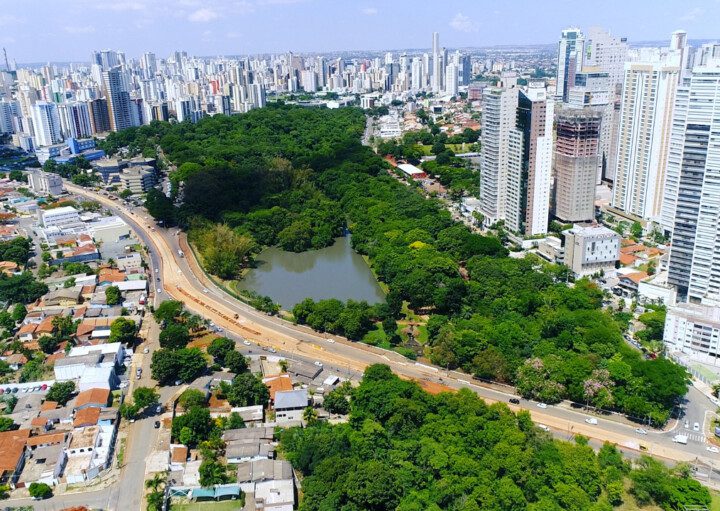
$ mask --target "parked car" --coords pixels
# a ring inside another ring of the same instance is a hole
[[[155,429],[159,429],[160,427],[160,421],[155,421],[154,423],[154,427]]]
[[[695,422],[693,425],[693,431],[697,431],[696,432],[700,430],[700,426],[698,422]]]
[[[637,428],[636,427],[635,432],[642,435],[647,435],[647,431],[645,429],[641,428]]]
[[[510,398],[509,401],[510,403],[515,404],[520,404],[520,399],[516,398]]]
[[[319,367],[321,367],[324,365],[319,361],[315,361],[314,364]]]
[[[537,403],[537,407],[543,409],[545,409],[549,406],[545,403],[539,402],[541,403]]]
[[[550,429],[547,425],[541,424],[536,425],[542,430],[548,432],[550,431]]]
[[[597,418],[591,417],[589,417],[585,419],[585,422],[592,425],[597,425],[598,423],[598,422]]]
[[[251,344],[248,340],[244,340],[243,343],[246,346],[251,346]]]
[[[149,353],[150,350],[149,347],[145,347],[143,350],[144,355],[145,354]]]

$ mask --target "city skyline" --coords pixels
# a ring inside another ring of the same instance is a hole
[[[456,48],[508,45],[553,44],[561,30],[571,25],[607,27],[613,34],[637,42],[663,39],[672,30],[682,27],[698,39],[713,38],[712,17],[705,14],[720,6],[718,0],[708,0],[686,4],[675,2],[634,2],[628,5],[617,0],[605,4],[602,12],[569,10],[570,3],[560,0],[528,5],[501,5],[460,1],[445,2],[440,12],[435,4],[416,5],[404,0],[384,4],[368,2],[331,3],[325,0],[249,0],[232,2],[221,0],[202,2],[195,0],[125,0],[117,2],[72,0],[49,10],[46,3],[32,0],[22,5],[4,5],[0,17],[0,44],[7,49],[11,61],[22,63],[86,61],[89,49],[116,48],[133,57],[150,50],[162,56],[179,49],[201,56],[295,52],[372,51],[391,49],[430,47],[427,33],[437,31],[442,34],[444,47]],[[643,17],[651,6],[654,13],[662,10],[663,16]],[[622,8],[627,15],[621,17],[614,15]],[[33,30],[33,26],[43,26],[43,31]]]

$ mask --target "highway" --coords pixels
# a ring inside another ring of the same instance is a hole
[[[66,187],[70,192],[96,200],[126,220],[149,249],[152,271],[157,268],[160,282],[155,281],[153,287],[163,289],[154,297],[156,302],[171,298],[183,301],[188,309],[209,319],[229,332],[263,346],[272,347],[291,357],[295,355],[358,372],[375,363],[388,364],[394,372],[402,377],[439,383],[452,388],[469,388],[489,402],[498,401],[506,402],[515,395],[513,389],[475,382],[469,375],[411,361],[397,353],[359,343],[354,343],[339,337],[319,333],[276,317],[267,315],[230,296],[205,276],[189,250],[184,236],[175,229],[160,229],[144,210],[139,208],[131,210],[100,194],[66,183]],[[509,405],[513,409],[528,409],[535,421],[548,426],[557,437],[565,437],[581,434],[596,440],[614,442],[628,452],[643,452],[672,461],[684,461],[706,465],[720,464],[720,455],[708,452],[703,431],[709,432],[709,417],[702,410],[714,410],[714,405],[695,389],[691,388],[688,398],[702,414],[703,429],[699,432],[683,430],[683,425],[675,422],[664,432],[645,427],[649,434],[640,434],[635,431],[639,426],[618,415],[597,416],[598,424],[594,425],[584,422],[590,416],[584,411],[572,408],[568,402],[542,409],[538,408],[537,403],[521,400],[520,405]],[[673,443],[673,436],[681,431],[689,433],[690,439],[687,445]]]

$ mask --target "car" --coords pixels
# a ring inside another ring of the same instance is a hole
[[[243,343],[246,346],[251,346],[251,344],[248,340],[244,340]]]
[[[693,431],[697,431],[696,432],[700,430],[700,426],[698,422],[695,422],[693,425]]]
[[[131,418],[129,421],[129,423],[134,423],[136,419],[135,418]]]
[[[537,424],[537,427],[544,431],[549,432],[550,430],[550,429],[547,425],[541,424]]]
[[[536,405],[538,408],[545,409],[549,406],[545,403],[540,402]]]
[[[510,398],[509,401],[510,403],[515,404],[520,404],[520,399],[516,398]]]
[[[146,346],[143,350],[144,355],[145,354],[149,353],[150,349],[147,347]]]
[[[271,347],[268,351],[272,353],[277,353],[277,350],[276,349]]]
[[[647,435],[647,431],[645,429],[641,428],[637,428],[636,427],[635,432],[642,435]]]
[[[177,386],[181,384],[182,384],[182,380],[176,380],[174,383],[175,386]]]
[[[139,372],[136,376],[136,379],[139,380],[141,379],[141,375]]]
[[[686,420],[684,424],[684,428],[687,429],[689,429],[690,425],[689,427],[689,422]]]
[[[159,429],[160,427],[160,421],[155,421],[154,423],[154,427],[155,429]]]
[[[585,419],[585,422],[592,425],[597,425],[598,423],[598,422],[597,418],[591,417],[589,417]]]
[[[209,293],[209,290],[207,288],[203,288],[203,293],[207,293],[205,294]]]
[[[163,293],[162,292],[162,289],[161,288],[157,288],[156,292],[159,294]]]
[[[156,408],[156,413],[162,413],[163,409],[162,405],[160,404],[158,404]]]
[[[160,277],[156,277],[156,281],[159,282],[161,281]]]
[[[156,274],[159,273],[159,268],[155,268],[155,272]]]
[[[123,381],[119,384],[119,388],[127,388],[129,386],[129,382],[127,381]]]
[[[319,367],[321,367],[324,365],[319,361],[315,361],[314,364],[315,365]]]
[[[327,341],[329,343],[335,343],[335,340],[333,339],[328,338]]]

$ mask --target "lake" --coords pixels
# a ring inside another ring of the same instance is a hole
[[[251,290],[270,297],[288,311],[296,304],[308,297],[316,300],[334,298],[344,301],[350,299],[358,301],[364,300],[371,304],[385,301],[385,296],[364,259],[352,249],[349,236],[338,238],[332,246],[317,250],[298,253],[284,251],[275,247],[266,249],[256,257],[257,267],[250,270],[238,285],[239,289]]]

